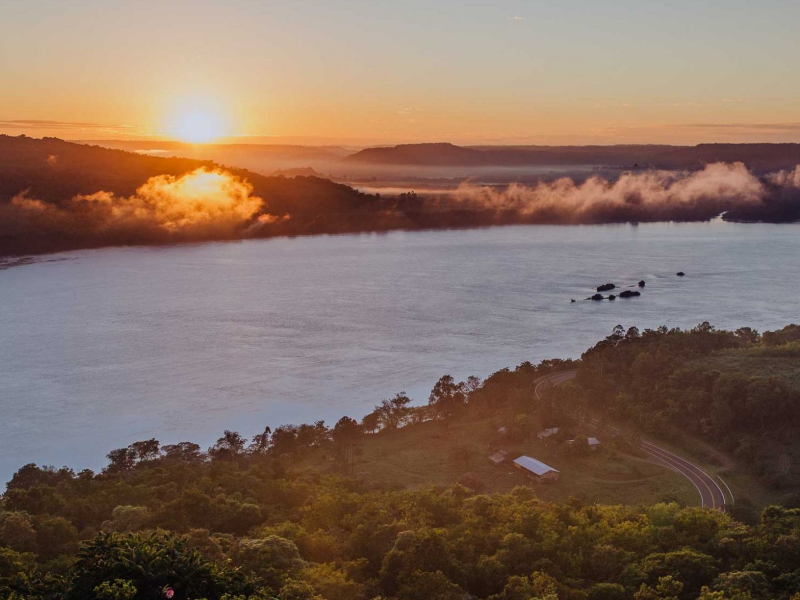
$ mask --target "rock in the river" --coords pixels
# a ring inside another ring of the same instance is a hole
[[[644,280],[640,280],[638,283],[638,287],[643,288],[644,288],[646,284]]]
[[[638,291],[630,290],[625,290],[618,295],[622,298],[627,298],[640,296],[642,294]]]
[[[685,276],[685,273],[682,271],[680,271],[675,274],[679,277],[681,277]]]
[[[599,293],[597,293],[592,296],[588,299],[595,301],[600,301],[604,299],[603,295]]]
[[[615,289],[615,284],[611,283],[607,283],[602,285],[601,285],[596,288],[596,291],[599,292],[609,291]]]
[[[616,299],[616,295],[612,294],[608,296],[608,300],[612,301]]]
[[[575,300],[575,299],[571,299],[571,303],[577,302]]]

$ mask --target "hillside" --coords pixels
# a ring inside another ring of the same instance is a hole
[[[340,215],[352,215],[368,208],[375,198],[319,177],[268,177],[240,169],[223,167],[211,161],[172,157],[168,158],[72,143],[52,138],[46,139],[0,136],[0,208],[8,213],[0,232],[0,255],[35,253],[110,245],[146,243],[165,243],[203,239],[235,239],[243,237],[245,229],[264,215],[271,215],[274,219],[249,232],[246,237],[359,230],[363,223],[353,224],[342,219]],[[199,169],[224,172],[251,186],[250,195],[263,199],[263,204],[234,227],[217,230],[192,231],[182,235],[158,230],[147,223],[137,229],[114,222],[115,232],[108,227],[110,218],[107,214],[97,215],[98,205],[86,202],[77,207],[74,198],[104,192],[122,200],[134,197],[142,186],[154,178],[165,176],[179,178]],[[33,214],[36,207],[50,210],[46,216]],[[23,204],[22,198],[44,204]],[[92,228],[93,219],[103,221]],[[91,219],[84,213],[91,208]]]
[[[459,166],[504,166],[591,165],[613,167],[653,166],[665,169],[696,169],[713,162],[742,162],[758,172],[791,168],[800,163],[800,144],[702,144],[692,147],[653,145],[590,146],[487,146],[461,147],[450,144],[412,144],[389,147],[364,149],[347,157],[345,161],[349,163],[380,165]]]
[[[698,508],[695,491],[673,471],[631,450],[636,431],[605,437],[600,449],[590,450],[578,423],[575,400],[594,377],[591,399],[613,419],[625,418],[607,398],[629,369],[651,377],[658,388],[675,379],[675,371],[735,353],[742,367],[749,355],[792,353],[798,334],[796,325],[760,336],[751,330],[718,331],[705,324],[691,330],[616,331],[575,362],[554,360],[498,371],[482,382],[474,378],[458,384],[446,375],[436,383],[427,406],[411,407],[403,394],[381,403],[360,422],[345,416],[330,428],[322,422],[266,429],[251,440],[228,430],[206,451],[189,441],[163,445],[153,438],[110,451],[103,472],[23,465],[12,478],[0,500],[0,596],[16,600],[144,600],[161,597],[167,588],[179,599],[244,600],[462,600],[467,597],[490,600],[797,600],[800,589],[800,513],[797,496],[784,489],[778,503],[764,508],[747,503],[747,478],[739,477],[736,502],[727,512]],[[562,470],[557,483],[539,483],[508,464],[491,464],[486,457],[499,449],[533,454]],[[534,381],[579,367],[577,384],[549,388],[557,403],[536,400]],[[648,397],[636,394],[625,398],[639,427],[653,407]],[[535,434],[543,426],[562,428],[552,439],[540,440]],[[753,456],[744,454],[728,470],[752,467]],[[736,413],[732,429],[746,427],[752,416]],[[772,432],[797,428],[785,419],[774,424]],[[687,397],[696,399],[700,388],[694,385]],[[606,370],[595,369],[602,355]]]

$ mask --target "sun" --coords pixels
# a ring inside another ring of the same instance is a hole
[[[175,137],[182,141],[193,143],[207,143],[212,142],[224,135],[224,126],[222,118],[217,112],[204,108],[196,107],[182,110],[175,116],[172,129]]]

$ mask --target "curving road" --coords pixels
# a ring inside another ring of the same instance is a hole
[[[728,502],[722,489],[712,477],[695,464],[646,440],[641,440],[639,444],[640,449],[651,457],[657,462],[676,471],[689,480],[696,488],[700,495],[702,507],[724,510]],[[557,385],[575,377],[577,373],[576,371],[568,371],[541,377],[535,381],[534,393],[537,399],[541,399],[540,389]],[[594,419],[581,419],[591,426],[600,426],[599,422]],[[615,436],[623,433],[618,429],[612,427],[608,430]]]

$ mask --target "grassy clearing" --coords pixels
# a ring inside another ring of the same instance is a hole
[[[698,505],[697,492],[690,482],[672,471],[638,456],[606,447],[578,456],[570,454],[564,444],[535,440],[519,443],[505,443],[497,436],[498,418],[464,418],[451,423],[449,427],[440,422],[430,422],[367,436],[361,454],[356,461],[355,474],[368,481],[384,485],[413,488],[430,485],[447,486],[454,484],[464,475],[470,474],[479,480],[485,492],[506,492],[520,485],[532,486],[540,498],[553,501],[563,501],[574,496],[589,502],[612,504],[634,504],[675,501],[685,505]],[[487,457],[497,449],[507,450],[510,460],[526,453],[561,471],[559,483],[539,485],[509,462],[496,467]]]
[[[795,356],[766,356],[757,349],[731,350],[718,353],[697,363],[706,367],[724,372],[738,371],[748,376],[756,376],[775,377],[784,381],[795,388],[800,390],[800,360]]]

